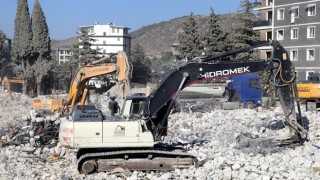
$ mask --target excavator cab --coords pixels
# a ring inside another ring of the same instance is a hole
[[[135,117],[139,117],[139,112],[142,105],[147,99],[147,97],[139,94],[140,95],[137,95],[127,96],[124,101],[123,104],[120,115],[121,116],[126,119],[131,119]]]

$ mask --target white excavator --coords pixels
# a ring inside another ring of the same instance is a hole
[[[301,141],[307,136],[307,132],[303,125],[297,93],[295,69],[290,60],[287,51],[277,42],[273,42],[267,45],[272,45],[273,49],[272,58],[268,59],[258,60],[222,61],[216,59],[249,50],[250,48],[235,50],[218,55],[204,57],[195,59],[167,73],[150,95],[144,98],[140,97],[128,98],[126,109],[130,111],[124,114],[127,116],[104,116],[101,111],[92,106],[88,106],[84,105],[75,107],[70,116],[62,117],[59,133],[59,142],[64,147],[77,149],[78,170],[82,173],[89,173],[103,171],[110,171],[115,168],[119,167],[131,170],[172,170],[176,168],[186,168],[197,163],[197,159],[180,148],[161,143],[163,137],[167,135],[168,123],[168,117],[175,104],[179,91],[197,81],[234,76],[242,74],[265,71],[269,71],[271,75],[270,79],[277,89],[277,94],[279,98],[288,127],[292,130],[289,137],[276,137],[267,141],[276,145],[293,143]]]

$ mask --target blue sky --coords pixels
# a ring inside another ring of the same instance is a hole
[[[49,31],[51,39],[65,39],[76,36],[77,27],[80,26],[93,24],[97,22],[101,24],[112,22],[118,25],[131,28],[130,32],[131,32],[145,26],[183,16],[188,16],[192,12],[196,15],[210,15],[210,7],[215,8],[215,13],[220,14],[235,12],[238,8],[241,0],[90,0],[39,0],[40,3],[45,15],[49,27]],[[0,0],[0,28],[9,38],[13,38],[14,28],[14,22],[17,5],[17,0]],[[31,14],[34,2],[34,0],[28,0],[30,14]]]

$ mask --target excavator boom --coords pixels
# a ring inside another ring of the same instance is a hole
[[[162,136],[166,136],[167,126],[167,120],[169,113],[173,107],[175,99],[180,90],[200,80],[205,80],[209,79],[220,78],[255,72],[268,71],[273,75],[272,83],[277,87],[277,91],[286,119],[290,125],[299,135],[304,136],[306,132],[305,131],[301,124],[301,120],[296,118],[301,116],[296,116],[295,106],[299,106],[299,104],[295,104],[296,97],[297,99],[294,68],[291,62],[288,58],[288,54],[280,44],[274,42],[272,45],[273,47],[273,56],[271,59],[263,60],[228,61],[216,62],[209,62],[223,56],[219,56],[203,58],[203,62],[190,62],[170,72],[158,85],[158,86],[145,102],[141,113],[146,120],[148,127],[153,133],[155,139],[160,140]],[[239,51],[235,51],[237,54]]]

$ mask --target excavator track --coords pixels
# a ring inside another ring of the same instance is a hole
[[[89,174],[89,173],[105,171],[111,171],[116,168],[121,168],[126,169],[131,171],[135,170],[144,171],[153,170],[157,171],[170,170],[178,169],[187,168],[197,163],[197,159],[193,156],[189,154],[182,152],[169,151],[161,150],[128,150],[114,151],[91,153],[90,152],[86,153],[82,152],[82,154],[78,158],[78,169],[80,173]]]

